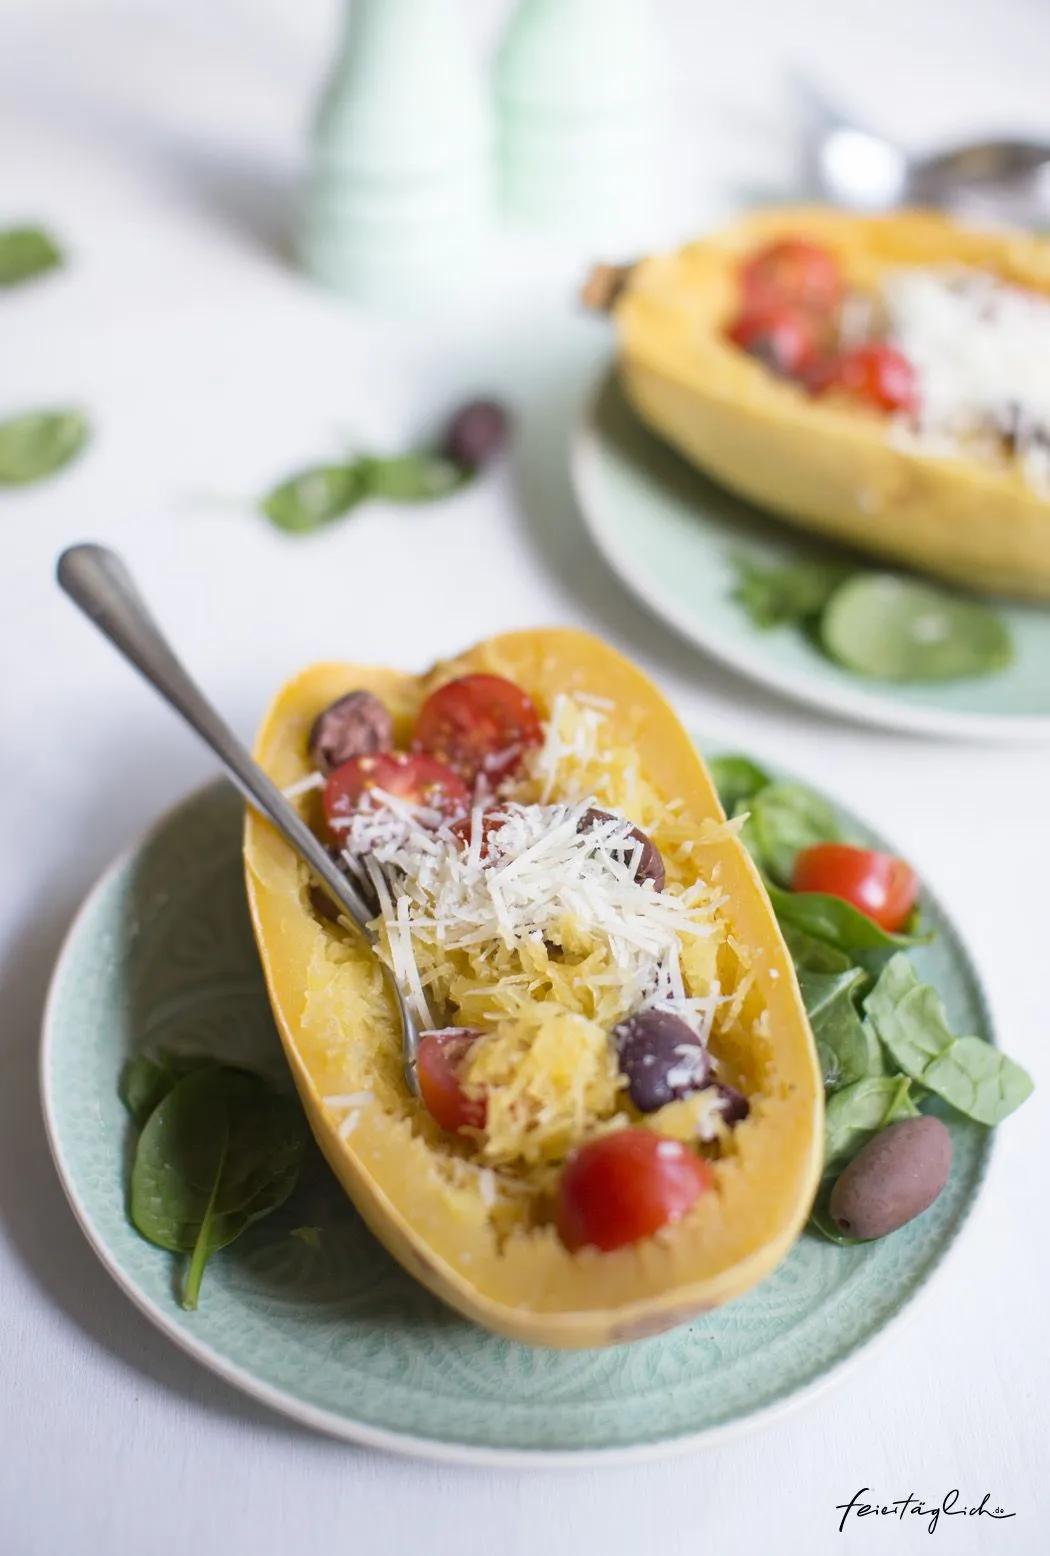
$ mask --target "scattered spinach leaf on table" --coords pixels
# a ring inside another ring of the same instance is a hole
[[[1025,1101],[1033,1089],[1033,1082],[1025,1070],[993,1045],[976,1036],[955,1037],[951,1031],[941,999],[932,986],[922,983],[907,957],[898,954],[888,962],[865,1001],[866,1016],[881,1043],[904,1072],[965,1115],[987,1125],[997,1124]]]
[[[185,1073],[152,1108],[138,1140],[131,1173],[130,1216],[138,1232],[158,1246],[190,1255],[181,1304],[188,1309],[196,1308],[204,1271],[211,1254],[233,1241],[246,1227],[286,1202],[296,1184],[306,1145],[306,1125],[297,1101],[276,1091],[259,1076],[217,1063]]]
[[[398,456],[382,457],[365,456],[358,462],[366,495],[391,501],[411,503],[438,500],[464,485],[470,478],[470,472],[446,456],[427,452],[418,452]]]
[[[80,411],[69,409],[56,410],[38,410],[17,415],[0,423],[0,486],[13,486],[29,484],[54,474],[76,457],[86,445],[90,434],[88,422]]]
[[[275,486],[261,501],[261,510],[276,527],[288,533],[304,534],[311,533],[343,517],[366,496],[366,488],[357,463],[320,465],[305,469]]]
[[[35,278],[63,264],[63,255],[58,245],[48,232],[41,227],[21,226],[0,230],[0,286],[7,287],[14,286]]]

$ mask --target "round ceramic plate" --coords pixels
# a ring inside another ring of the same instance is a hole
[[[45,1019],[41,1088],[52,1151],[72,1207],[98,1256],[131,1299],[177,1344],[235,1385],[311,1425],[359,1441],[432,1457],[539,1464],[654,1455],[736,1428],[798,1400],[826,1380],[901,1313],[945,1257],[977,1193],[989,1150],[989,1132],[953,1119],[954,1163],[948,1187],[926,1215],[879,1244],[842,1249],[806,1233],[772,1277],[744,1298],[659,1338],[604,1351],[562,1352],[530,1348],[495,1337],[452,1313],[402,1271],[368,1233],[317,1153],[289,1203],[213,1258],[206,1272],[198,1311],[185,1312],[176,1299],[177,1260],[138,1237],[124,1211],[130,1128],[117,1094],[118,1076],[130,1051],[159,1044],[200,1049],[283,1077],[286,1073],[250,930],[240,872],[242,805],[231,789],[216,783],[187,801],[106,874],[82,906],[56,967]],[[976,972],[942,909],[925,903],[938,939],[915,955],[922,971],[942,991],[958,1029],[992,1035]]]
[[[620,578],[652,611],[712,656],[791,697],[873,724],[950,735],[995,739],[1050,739],[1050,610],[1014,604],[996,605],[1013,636],[1017,657],[1007,670],[984,678],[918,685],[867,682],[833,664],[798,628],[758,629],[732,597],[735,580],[734,555],[769,564],[828,555],[831,548],[784,523],[780,523],[715,485],[643,426],[628,406],[612,373],[607,374],[585,407],[572,444],[572,475],[577,498],[593,541]]]

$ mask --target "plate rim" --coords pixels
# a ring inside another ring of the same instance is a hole
[[[939,1288],[986,1191],[989,1172],[996,1153],[996,1130],[988,1130],[975,1190],[932,1269],[881,1328],[812,1380],[768,1405],[724,1423],[654,1441],[600,1448],[507,1448],[450,1441],[374,1426],[311,1403],[264,1381],[183,1328],[122,1269],[79,1194],[75,1174],[64,1153],[50,1075],[56,1042],[56,1010],[62,969],[83,924],[116,877],[181,810],[190,806],[216,783],[212,780],[196,787],[169,806],[110,861],[84,895],[64,933],[50,975],[42,1016],[37,1072],[39,1098],[48,1147],[59,1181],[78,1227],[110,1278],[154,1327],[184,1353],[231,1386],[275,1412],[332,1438],[416,1460],[513,1469],[598,1468],[671,1459],[748,1435],[808,1406],[875,1353],[915,1316],[933,1288]],[[978,961],[937,894],[928,888],[926,894],[950,925],[965,959],[992,1034],[998,1036]],[[852,810],[835,792],[814,780],[814,786],[844,810]],[[776,767],[776,760],[757,749],[752,755]]]
[[[655,616],[712,659],[743,676],[798,703],[835,714],[854,725],[866,725],[947,739],[1033,744],[1050,742],[1050,714],[992,714],[919,707],[870,689],[858,678],[855,694],[823,686],[806,673],[782,669],[775,655],[767,658],[745,646],[731,649],[649,580],[640,580],[632,560],[607,530],[602,514],[604,505],[597,487],[596,459],[599,440],[596,411],[601,395],[617,377],[615,360],[605,365],[581,399],[569,437],[569,473],[576,504],[591,542],[624,587]]]

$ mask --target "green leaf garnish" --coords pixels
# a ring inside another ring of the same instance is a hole
[[[285,1202],[295,1186],[306,1145],[306,1127],[298,1102],[275,1091],[259,1077],[231,1067],[211,1065],[182,1077],[153,1108],[138,1140],[131,1175],[130,1216],[141,1235],[162,1248],[190,1254],[181,1305],[196,1308],[203,1274],[211,1254],[233,1241],[245,1228]]]
[[[359,461],[359,468],[368,495],[393,501],[411,503],[439,500],[463,485],[471,478],[464,468],[445,456],[428,452],[420,452],[386,458],[366,456]]]
[[[834,807],[822,797],[801,784],[772,781],[747,800],[738,802],[737,813],[750,812],[741,835],[760,867],[782,886],[789,886],[797,853],[821,842],[844,840]]]
[[[63,256],[56,242],[45,230],[37,227],[25,226],[0,230],[0,286],[7,287],[17,285],[37,277],[62,264]]]
[[[1013,659],[1013,644],[1005,624],[987,606],[920,581],[887,573],[865,573],[848,579],[831,596],[821,620],[821,638],[827,653],[843,667],[865,677],[900,683],[938,681],[986,675],[1005,669]]]
[[[885,1066],[878,1041],[872,1029],[862,1021],[855,1003],[859,993],[869,982],[869,976],[861,967],[850,967],[838,972],[826,973],[803,970],[799,972],[800,987],[813,1032],[826,1090],[834,1091],[871,1076],[884,1073]]]
[[[746,611],[754,625],[764,630],[789,623],[802,624],[818,616],[835,590],[854,569],[838,562],[823,560],[807,560],[775,565],[763,565],[746,556],[740,555],[731,558],[738,574],[732,596]]]
[[[867,1076],[833,1093],[827,1100],[825,1119],[825,1166],[834,1167],[855,1157],[874,1135],[889,1124],[900,1119],[917,1116],[918,1110],[911,1096],[910,1080],[905,1074]]]
[[[76,410],[41,410],[21,414],[0,423],[0,487],[30,484],[56,473],[80,453],[88,441],[90,429],[85,417]]]
[[[995,1047],[977,1036],[955,1037],[951,1031],[941,999],[932,987],[921,983],[908,957],[897,955],[886,965],[865,1002],[866,1015],[878,1038],[903,1071],[965,1115],[987,1125],[997,1124],[1025,1101],[1033,1089],[1033,1082],[1025,1070]]]
[[[888,954],[929,941],[933,935],[892,933],[883,929],[865,914],[843,899],[824,893],[793,893],[768,883],[767,890],[781,924],[794,926],[813,938],[824,941],[842,951],[853,954],[864,953]]]
[[[706,763],[727,816],[733,816],[737,811],[770,783],[771,779],[759,766],[745,756],[732,754],[713,757]]]

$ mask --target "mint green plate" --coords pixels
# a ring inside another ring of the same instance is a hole
[[[715,658],[786,695],[860,721],[888,727],[994,740],[1050,739],[1050,609],[1007,603],[996,606],[1009,626],[1017,651],[1009,669],[984,678],[906,686],[863,680],[831,663],[797,628],[758,630],[731,597],[736,574],[730,561],[735,552],[769,564],[829,553],[829,547],[739,500],[709,480],[644,427],[628,406],[612,374],[607,374],[584,410],[572,444],[572,475],[577,498],[592,539],[618,576],[653,612]]]
[[[173,1292],[177,1261],[139,1238],[124,1216],[129,1131],[116,1083],[125,1055],[140,1045],[209,1046],[217,1055],[286,1075],[251,935],[240,871],[241,803],[230,788],[216,783],[189,799],[105,875],[81,907],[55,969],[45,1022],[40,1073],[45,1115],[56,1166],[83,1231],[118,1284],[161,1330],[196,1359],[248,1393],[313,1426],[357,1441],[436,1458],[527,1463],[580,1462],[664,1453],[753,1422],[804,1397],[831,1377],[900,1314],[939,1265],[963,1224],[985,1169],[990,1136],[977,1126],[953,1119],[954,1163],[948,1187],[926,1215],[878,1245],[843,1250],[807,1234],[768,1281],[742,1299],[665,1336],[606,1351],[562,1352],[534,1349],[497,1338],[448,1311],[400,1269],[373,1240],[317,1154],[290,1203],[210,1262],[197,1312],[182,1311]],[[919,958],[961,1028],[990,1036],[990,1023],[976,975],[947,917],[935,902],[925,904],[939,937]]]

